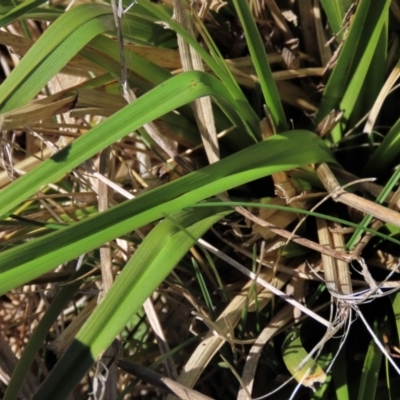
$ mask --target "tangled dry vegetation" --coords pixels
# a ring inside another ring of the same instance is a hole
[[[0,6],[1,79],[0,94],[1,147],[0,192],[1,213],[0,234],[1,309],[0,356],[1,398],[156,399],[168,394],[187,399],[249,399],[271,393],[273,399],[366,399],[399,397],[399,282],[398,143],[398,77],[400,5],[397,1],[293,0],[199,0],[188,2],[178,0],[96,3],[81,1],[41,2],[21,10],[12,2]],[[95,19],[99,24],[80,30]]]

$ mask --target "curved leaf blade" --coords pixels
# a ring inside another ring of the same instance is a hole
[[[97,307],[77,335],[76,339],[60,360],[33,398],[42,400],[66,397],[89,369],[96,357],[110,345],[113,340],[145,300],[160,284],[193,244],[195,239],[199,237],[217,221],[231,211],[225,209],[205,208],[203,212],[187,210],[165,220],[153,229],[128,263],[103,300]]]
[[[400,152],[400,118],[391,128],[384,138],[382,142],[376,150],[372,155],[367,164],[365,168],[365,174],[375,176],[379,174],[387,168],[396,158]]]
[[[24,105],[30,101],[61,68],[88,43],[91,39],[100,34],[114,29],[114,23],[112,11],[110,7],[94,4],[85,4],[74,8],[60,17],[49,27],[2,84],[0,90],[0,112],[5,112]]]
[[[32,171],[27,175],[21,177],[0,192],[2,197],[2,203],[0,207],[0,215],[4,215],[43,186],[57,179],[97,153],[133,131],[141,127],[145,124],[171,111],[200,97],[208,95],[215,96],[220,105],[234,124],[239,128],[251,130],[251,128],[241,121],[235,110],[235,102],[222,83],[211,75],[197,71],[193,71],[175,76],[141,97],[133,103],[127,106],[102,123],[97,126],[49,159],[43,162],[41,166]]]
[[[336,65],[330,77],[323,94],[322,100],[315,118],[317,124],[334,109],[345,108],[345,118],[349,118],[354,107],[354,102],[358,97],[363,83],[366,76],[383,28],[388,12],[390,1],[388,0],[378,2],[370,0],[366,0],[359,3],[355,16]]]
[[[282,347],[282,354],[284,362],[287,368],[296,381],[308,387],[313,388],[314,383],[324,383],[326,379],[326,375],[322,368],[312,359],[310,359],[304,364],[304,360],[309,356],[302,344],[299,330],[295,329],[287,335]]]
[[[130,200],[96,216],[91,217],[62,230],[50,234],[0,254],[0,293],[4,293],[12,288],[20,285],[50,270],[61,263],[72,259],[128,232],[215,195],[258,178],[311,163],[334,161],[321,140],[313,133],[306,131],[293,131],[286,134],[276,135],[206,167]]]
[[[43,4],[47,2],[47,0],[27,0],[15,7],[9,12],[5,15],[1,17],[0,18],[0,27],[2,27],[6,25],[11,23],[17,19],[23,16],[30,11],[33,10]]]
[[[244,30],[252,61],[258,76],[268,111],[271,113],[272,120],[278,132],[280,132],[288,130],[288,126],[280,98],[264,48],[264,46],[247,2],[240,0],[233,0]]]

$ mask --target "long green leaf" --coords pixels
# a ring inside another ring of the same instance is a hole
[[[336,65],[324,91],[323,98],[315,119],[319,122],[334,109],[343,108],[345,111],[345,119],[349,118],[353,109],[355,101],[359,99],[360,90],[366,76],[384,25],[388,12],[390,0],[379,1],[369,0],[364,0],[359,3],[355,16]]]
[[[112,11],[109,7],[96,4],[85,4],[74,8],[60,17],[56,22],[49,27],[2,84],[0,88],[0,112],[5,112],[27,104],[64,65],[87,43],[97,35],[114,29],[114,21]]]
[[[400,152],[400,120],[399,118],[391,128],[384,138],[382,142],[376,150],[372,155],[367,164],[365,168],[365,175],[371,175],[376,176],[383,172],[391,163],[393,163]]]
[[[334,34],[339,36],[339,39],[341,39],[341,35],[339,34],[342,28],[342,22],[345,14],[353,2],[352,0],[321,0],[321,3],[326,14],[331,28]]]
[[[363,219],[358,225],[359,225],[354,232],[349,240],[346,245],[347,249],[352,250],[360,240],[364,228],[365,228],[372,222],[373,216],[366,214]],[[381,204],[387,199],[392,190],[398,183],[400,179],[400,170],[396,170],[392,175],[379,195],[376,200],[376,203]]]
[[[253,142],[261,139],[259,127],[259,119],[238,84],[229,71],[225,61],[219,58],[215,58],[211,55],[178,23],[172,17],[165,8],[159,7],[148,0],[139,0],[137,4],[150,13],[153,21],[162,21],[184,38],[199,54],[217,77],[218,77],[230,93],[236,104],[237,111],[240,116],[242,121],[246,121],[251,128],[249,134]],[[244,137],[244,140],[249,144],[248,138]]]
[[[395,321],[397,334],[397,342],[400,343],[400,294],[398,291],[397,293],[391,296],[392,305],[393,313]]]
[[[97,356],[108,347],[132,316],[142,304],[153,292],[194,243],[193,239],[198,238],[217,221],[231,211],[224,209],[206,208],[199,211],[187,210],[165,220],[151,231],[122,272],[103,300],[92,314],[77,335],[75,340],[48,377],[33,398],[38,400],[55,399],[63,399],[68,395],[90,367]]]
[[[10,23],[26,14],[28,12],[38,7],[48,1],[46,0],[27,0],[15,7],[9,12],[5,15],[0,18],[0,27],[2,27]]]
[[[293,131],[286,134],[276,135],[230,156],[212,165],[206,167],[119,205],[99,215],[88,218],[67,228],[50,234],[0,254],[0,294],[27,282],[60,264],[76,257],[126,233],[198,202],[247,182],[278,172],[321,161],[334,162],[321,140],[313,133],[306,131]],[[19,181],[2,191],[7,195],[10,188]],[[58,165],[51,160],[53,169]]]
[[[349,378],[348,367],[346,363],[346,344],[343,345],[343,348],[340,348],[340,341],[331,341],[331,346],[333,354],[337,354],[339,352],[335,361],[332,371],[334,382],[335,389],[337,400],[350,400],[349,387]]]
[[[177,47],[177,38],[175,32],[169,29],[165,29],[163,25],[158,23],[150,18],[152,15],[143,7],[139,4],[134,4],[127,13],[125,13],[122,19],[122,27],[124,38],[131,43],[140,45],[176,49]],[[165,7],[153,3],[154,7],[165,11]]]
[[[372,339],[368,348],[367,354],[366,354],[363,367],[362,372],[359,390],[357,400],[374,400],[379,378],[379,372],[381,364],[382,358],[382,353],[378,346],[373,339]]]
[[[110,38],[103,35],[95,38],[89,42],[88,47],[83,49],[79,54],[85,58],[119,77],[121,68],[120,64],[118,44]],[[143,78],[143,82],[139,83],[140,89],[144,91],[152,88],[156,85],[162,83],[173,76],[170,72],[146,59],[133,51],[127,49],[125,52],[125,59],[128,70],[133,70],[131,71]],[[138,84],[138,78],[128,76],[128,79],[136,79],[131,83]],[[94,48],[97,52],[93,52]]]
[[[370,38],[365,52],[362,56],[358,65],[340,103],[340,109],[344,110],[343,119],[344,122],[349,122],[348,126],[352,126],[360,120],[370,109],[373,105],[380,90],[384,82],[387,50],[387,32],[388,8],[378,22]],[[332,135],[335,141],[339,140],[342,136],[342,129],[344,123],[336,125],[332,131]]]
[[[280,132],[288,130],[288,126],[280,98],[264,48],[264,45],[262,41],[254,19],[250,11],[248,2],[241,0],[233,0],[237,12],[242,24],[245,33],[246,41],[250,51],[251,59],[254,65],[259,80],[266,104],[266,106],[271,115],[272,120],[278,132]]]
[[[308,354],[303,346],[300,335],[300,330],[295,328],[294,330],[288,333],[282,346],[282,357],[287,368],[296,381],[303,384],[304,386],[311,387],[317,382],[322,383],[326,380],[326,375],[322,368],[311,358],[303,366],[303,361],[307,358]]]
[[[197,98],[207,95],[217,96],[217,100],[236,126],[243,126],[234,109],[235,102],[220,81],[210,75],[196,71],[178,75],[174,77],[116,113],[109,119],[97,126],[49,159],[42,163],[42,165],[16,181],[1,191],[2,201],[0,208],[0,215],[4,215],[19,203],[35,193],[40,187],[59,178],[86,160],[131,132],[174,109],[192,101]]]
[[[64,13],[63,9],[57,8],[49,8],[39,7],[24,13],[21,17],[22,18],[51,21],[54,21]],[[14,4],[13,6],[3,4],[7,1],[12,4],[14,2],[6,0],[2,0],[0,4],[0,15],[4,16],[10,14],[15,8]]]

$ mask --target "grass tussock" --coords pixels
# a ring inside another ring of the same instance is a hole
[[[0,392],[3,399],[137,399],[172,398],[254,399],[268,394],[273,399],[392,399],[399,397],[399,250],[400,239],[398,146],[400,129],[398,103],[400,2],[396,1],[294,0],[160,1],[140,0],[133,2],[3,2],[0,6],[0,120],[1,128],[0,199]]]

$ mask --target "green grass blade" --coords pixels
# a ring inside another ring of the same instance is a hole
[[[333,374],[331,370],[326,376],[325,381],[317,388],[316,392],[310,394],[310,400],[328,400],[330,393],[330,388],[332,384],[333,378]],[[321,368],[326,371],[333,359],[333,353],[322,353],[316,361]],[[336,399],[339,400],[341,399]]]
[[[348,242],[346,247],[351,251],[354,247],[359,241],[364,230],[371,222],[373,218],[371,215],[365,215],[363,219],[358,226]],[[398,168],[392,175],[379,195],[376,200],[376,203],[381,204],[385,201],[391,192],[394,187],[396,186],[400,179],[400,171]]]
[[[392,303],[392,307],[396,325],[397,335],[397,342],[400,343],[400,294],[399,292],[397,293],[391,297]]]
[[[75,340],[45,381],[33,398],[42,400],[66,397],[80,380],[91,366],[95,358],[109,346],[131,317],[158,286],[194,243],[192,238],[198,238],[218,220],[231,211],[212,209],[205,209],[201,212],[189,210],[175,215],[170,219],[166,219],[152,230],[121,273],[105,297],[92,314],[77,335]],[[183,232],[177,225],[185,228]]]
[[[368,348],[363,367],[360,384],[358,395],[358,400],[374,400],[378,382],[379,376],[379,372],[381,364],[382,358],[382,353],[381,351],[373,339],[372,339]]]
[[[214,312],[215,308],[214,303],[213,305],[212,297],[207,287],[207,285],[200,269],[195,259],[193,257],[192,260],[192,264],[194,268],[197,280],[203,297],[205,303],[210,313],[211,318],[215,318]]]
[[[233,77],[224,61],[218,58],[212,56],[179,24],[174,20],[165,8],[161,8],[154,4],[148,0],[139,0],[139,5],[152,15],[152,21],[162,21],[184,38],[198,53],[216,76],[218,77],[230,93],[236,104],[236,109],[242,120],[247,122],[251,130],[247,132],[250,137],[243,137],[248,146],[261,138],[259,126],[259,118],[249,103],[246,97]],[[243,136],[246,134],[242,132]],[[249,138],[251,141],[249,144]]]
[[[347,126],[354,126],[372,107],[382,87],[384,82],[387,53],[387,25],[388,12],[383,18],[383,25],[380,30],[376,28],[370,39],[369,44],[365,52],[360,61],[352,79],[349,83],[342,100],[340,104],[340,109],[344,110],[343,119],[344,123],[339,123],[332,131],[332,136],[336,142],[342,138],[342,131],[345,121],[347,121]]]
[[[23,16],[28,12],[34,9],[47,2],[47,0],[27,0],[15,7],[9,12],[5,15],[1,17],[0,18],[0,27],[2,27],[6,25],[11,23],[17,19]]]
[[[346,342],[341,349],[340,347],[340,343],[337,339],[336,341],[332,341],[332,350],[333,354],[337,354],[338,350],[340,352],[337,357],[333,366],[332,372],[335,389],[337,400],[350,400],[348,376],[349,376],[347,368],[346,359]]]
[[[78,290],[81,285],[81,281],[77,279],[92,269],[84,265],[77,272],[72,275],[70,281],[74,283],[70,283],[66,282],[52,301],[29,340],[19,361],[13,372],[13,374],[5,392],[3,400],[12,400],[17,398],[20,389],[23,381],[30,368],[35,356],[42,345],[45,341],[54,322],[71,299],[74,293]]]
[[[359,100],[360,92],[366,76],[388,14],[390,0],[380,1],[366,0],[359,3],[353,22],[336,65],[324,91],[323,97],[315,119],[317,123],[319,122],[334,109],[344,109],[345,113],[344,120],[349,119],[353,110],[355,102]]]
[[[172,78],[124,108],[80,138],[49,159],[43,162],[40,167],[19,179],[1,191],[2,201],[0,208],[0,215],[4,215],[19,203],[35,193],[40,187],[57,179],[100,151],[126,135],[147,123],[197,98],[207,95],[220,96],[220,100],[230,102],[231,106],[225,108],[233,122],[242,125],[240,120],[234,112],[234,103],[224,86],[216,79],[210,75],[199,72],[189,72]]]
[[[177,38],[175,33],[173,30],[167,29],[161,24],[157,24],[152,20],[148,18],[150,15],[143,6],[138,8],[139,4],[135,4],[127,13],[125,13],[121,21],[124,38],[131,43],[139,45],[176,49],[177,47]]]
[[[98,36],[89,42],[89,49],[84,49],[80,54],[85,58],[112,73],[118,77],[120,73],[121,68],[120,64],[118,44],[110,38],[105,36]],[[139,85],[140,89],[145,90],[149,90],[154,86],[162,83],[173,76],[170,72],[146,59],[133,51],[125,50],[125,59],[128,70],[130,69],[136,74],[143,78],[144,84],[143,83]],[[90,52],[91,48],[97,50],[97,53]],[[136,80],[134,83],[137,84]]]
[[[153,63],[137,54],[133,51],[125,50],[125,58],[128,70],[128,81],[131,87],[138,87],[145,92],[152,89],[154,86],[162,83],[173,76],[170,72]],[[89,42],[89,48],[85,48],[78,54],[88,60],[118,77],[120,73],[119,50],[116,42],[101,34]],[[195,144],[201,143],[200,135],[197,128],[194,128],[191,121],[194,117],[190,105],[180,107],[179,114],[167,114],[160,118],[167,123],[172,124],[174,133],[188,141]],[[230,149],[237,151],[249,145],[253,144],[256,140],[248,135],[239,134],[234,131],[224,140],[229,142]],[[214,107],[215,120],[218,131],[222,131],[232,126],[230,122],[218,107]],[[241,114],[241,109],[237,107],[237,111]]]
[[[283,360],[287,368],[296,381],[306,386],[311,387],[317,382],[325,382],[326,375],[322,368],[312,359],[309,359],[300,369],[299,367],[306,358],[308,354],[302,344],[299,329],[293,329],[286,337],[282,347],[282,352]]]
[[[329,22],[331,28],[334,34],[337,36],[342,28],[342,22],[345,14],[354,1],[351,0],[321,0],[321,3]],[[340,34],[339,37],[340,40]]]
[[[85,4],[72,9],[63,15],[49,27],[2,84],[0,88],[0,112],[5,112],[27,104],[66,63],[87,43],[97,35],[114,29],[113,15],[110,8],[96,4]]]
[[[42,7],[38,7],[25,12],[20,18],[27,19],[34,19],[48,21],[54,21],[64,13],[63,9],[57,8]],[[2,6],[3,1],[0,5],[0,15],[5,16],[11,12],[16,8],[13,6]]]
[[[207,206],[212,205],[218,205],[222,204],[228,206],[234,207],[235,206],[239,206],[257,208],[262,208],[278,210],[288,212],[292,212],[301,215],[308,216],[312,216],[316,218],[322,218],[327,220],[336,222],[340,224],[354,228],[355,230],[359,229],[363,232],[369,232],[374,235],[381,238],[391,242],[397,245],[400,245],[400,241],[391,235],[386,234],[382,232],[369,228],[365,225],[338,218],[333,216],[303,209],[299,209],[287,206],[281,206],[273,204],[265,203],[250,202],[238,201],[232,201],[228,202],[217,203],[207,202]],[[193,205],[193,207],[204,207],[203,203],[197,203],[199,204]]]
[[[255,22],[250,10],[248,2],[240,0],[233,0],[237,12],[242,24],[245,34],[246,40],[255,69],[260,82],[262,91],[268,111],[270,112],[271,118],[278,133],[288,130],[288,126],[280,98],[264,48],[264,45],[262,41]]]
[[[391,128],[384,138],[382,142],[376,150],[369,159],[367,164],[365,168],[365,175],[371,175],[376,176],[386,170],[388,166],[394,162],[398,156],[400,152],[400,118]]]
[[[72,259],[105,243],[142,226],[162,218],[166,215],[188,207],[198,202],[242,184],[274,173],[298,167],[305,164],[333,160],[321,141],[315,134],[305,131],[293,131],[286,134],[276,135],[230,156],[220,161],[146,193],[100,214],[10,250],[0,253],[0,290],[1,294],[34,278],[50,270],[61,263]],[[7,187],[3,192],[7,194]]]

